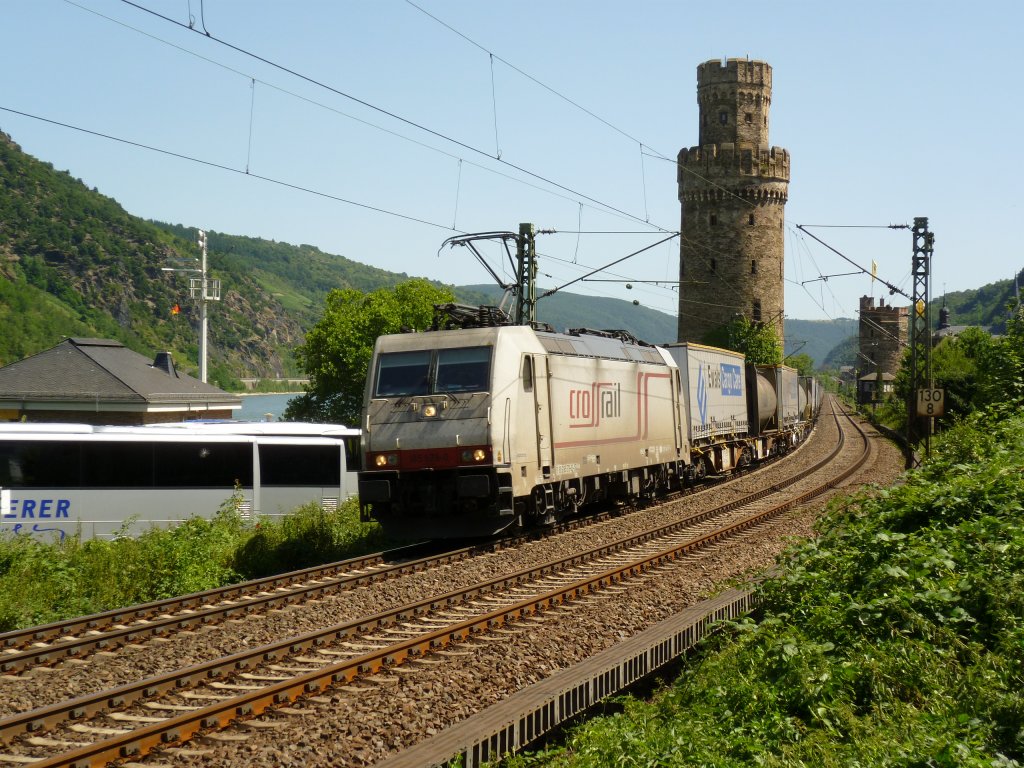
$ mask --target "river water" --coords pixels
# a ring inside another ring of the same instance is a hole
[[[285,409],[289,400],[301,393],[287,393],[283,394],[258,394],[241,396],[242,406],[240,410],[235,412],[234,418],[243,421],[260,421],[269,420],[278,421]],[[267,419],[268,414],[273,418]]]

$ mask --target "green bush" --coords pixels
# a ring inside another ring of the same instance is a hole
[[[510,759],[510,765],[629,766],[1018,766],[1024,755],[1024,417],[972,415],[939,441],[932,461],[896,487],[871,490],[834,504],[820,525],[820,537],[796,547],[787,555],[782,576],[765,583],[759,618],[730,623],[689,660],[677,681],[649,702],[625,698],[618,714],[574,730],[564,745],[549,752]]]
[[[261,521],[237,553],[237,568],[247,578],[254,578],[352,557],[382,548],[388,544],[378,525],[359,523],[357,501],[353,498],[344,503],[338,512],[329,512],[316,504],[304,505],[289,515],[274,522]]]
[[[47,543],[28,536],[8,534],[0,538],[0,632],[223,586],[247,578],[297,569],[369,552],[387,545],[377,525],[358,523],[358,504],[353,498],[331,513],[315,504],[304,506],[292,514],[273,521],[244,522],[239,515],[237,494],[211,519],[195,517],[173,528],[153,528],[136,537],[124,536],[112,540],[82,539],[80,535],[66,537],[63,541]]]

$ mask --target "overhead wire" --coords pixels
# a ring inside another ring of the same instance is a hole
[[[644,146],[643,142],[552,87],[541,81],[490,50],[467,35],[410,0],[405,0],[406,3],[472,45],[508,67],[558,98],[562,100],[633,142]]]
[[[495,161],[526,175],[587,201],[591,202],[605,210],[615,212],[639,222],[647,224],[656,230],[663,232],[672,231],[644,221],[643,218],[597,199],[524,167],[495,156],[484,150],[438,131],[346,92],[313,77],[286,66],[210,33],[206,32],[204,36],[208,39],[227,48],[301,80],[365,107],[434,137]],[[175,19],[141,5],[133,0],[121,0],[122,3],[190,32],[204,34]]]
[[[200,60],[263,86],[322,109],[427,150],[444,156],[473,167],[485,172],[546,194],[596,210],[617,218],[625,218],[640,221],[634,217],[624,217],[619,214],[592,205],[570,196],[491,167],[470,160],[359,117],[322,102],[261,79],[160,37],[119,20],[82,5],[74,0],[62,0],[67,4],[129,30]]]
[[[446,225],[338,196],[333,194],[266,176],[177,152],[55,120],[0,105],[0,110],[49,124],[183,160],[243,176],[256,179],[286,188],[307,193],[364,209],[445,230],[452,229]]]
[[[492,63],[492,79],[493,77],[493,60],[496,59],[544,89],[610,128],[630,140],[637,143],[640,151],[641,171],[645,216],[649,220],[647,205],[646,179],[644,161],[646,155],[665,161],[676,163],[677,167],[731,196],[751,206],[754,204],[711,179],[707,178],[659,152],[635,137],[596,114],[535,77],[512,64],[461,31],[426,10],[411,0],[404,1],[411,6],[489,56]],[[653,151],[649,153],[644,152],[645,147]],[[730,283],[729,288],[738,293]]]

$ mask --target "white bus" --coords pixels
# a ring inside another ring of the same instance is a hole
[[[339,425],[274,422],[188,422],[171,424],[129,427],[70,424],[0,423],[0,530],[58,539],[80,532],[83,538],[138,534],[151,526],[172,526],[194,516],[212,517],[238,488],[242,494],[242,517],[281,516],[310,501],[331,509],[356,492],[360,431]]]

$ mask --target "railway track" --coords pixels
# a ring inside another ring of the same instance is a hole
[[[836,465],[844,449],[842,441],[831,455],[790,479],[721,506],[589,550],[319,630],[108,690],[38,708],[0,720],[0,741],[7,745],[1,759],[38,761],[36,765],[100,765],[115,759],[132,759],[156,749],[178,748],[197,734],[222,728],[237,719],[251,719],[268,710],[289,714],[292,701],[319,697],[322,692],[343,683],[371,685],[382,670],[400,670],[404,662],[423,664],[443,663],[446,655],[462,655],[465,644],[508,641],[507,634],[585,596],[622,590],[625,582],[662,565],[718,543],[841,481],[839,476],[812,482],[806,478]],[[768,498],[800,484],[809,486],[781,503]]]
[[[346,560],[240,583],[193,594],[156,601],[0,634],[0,674],[19,674],[41,665],[52,665],[68,659],[82,659],[95,652],[110,652],[118,648],[259,613],[283,608],[384,580],[428,570],[505,548],[517,546],[541,536],[552,536],[609,519],[614,513],[604,512],[529,533],[523,533],[449,550],[431,542],[422,542]],[[677,493],[669,500],[707,491],[718,485],[714,483]],[[717,484],[729,483],[731,478],[722,480]]]

